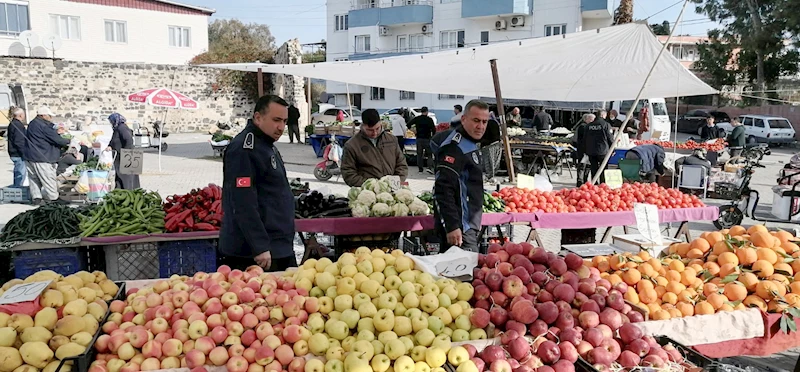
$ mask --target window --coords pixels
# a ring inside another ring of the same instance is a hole
[[[481,37],[481,45],[488,45],[489,43],[489,31],[482,31],[480,35]]]
[[[125,21],[121,21],[105,20],[105,38],[107,42],[122,43],[127,43],[127,25]]]
[[[784,119],[773,119],[768,122],[771,129],[788,129],[792,128],[791,125],[788,120]],[[6,107],[4,106],[0,106],[1,107]]]
[[[24,31],[29,30],[28,5],[6,4],[0,3],[0,35],[15,36]]]
[[[461,48],[465,46],[465,32],[462,30],[458,30],[456,31],[442,31],[440,41],[440,49],[446,49]]]
[[[753,124],[753,119],[749,117],[745,117],[745,118],[739,120],[741,121],[743,125],[748,126],[752,126]]]
[[[348,30],[349,28],[349,17],[346,13],[345,15],[335,15],[335,31],[341,31]]]
[[[340,58],[336,58],[333,60],[338,62],[341,61],[346,61],[350,60],[346,57],[342,57]]]
[[[324,115],[329,116],[337,116],[339,111],[339,109],[329,109],[324,112]]]
[[[414,35],[409,35],[409,47],[411,51],[423,51],[425,46],[424,39],[424,34],[412,34]]]
[[[400,100],[415,100],[415,92],[405,91],[401,90],[400,93]]]
[[[762,128],[766,127],[765,126],[764,121],[761,119],[756,119],[758,118],[754,119],[754,123],[755,127]]]
[[[9,107],[9,108],[12,106],[11,101],[10,95],[8,94],[3,93],[1,94],[0,95],[0,107],[4,108]]]
[[[169,26],[169,45],[175,47],[191,47],[191,29],[186,27],[174,26]]]
[[[358,53],[365,53],[370,52],[371,48],[370,47],[370,36],[368,35],[357,35],[359,36],[355,36],[355,52]]]
[[[408,39],[408,35],[399,35],[397,41],[397,50],[400,52],[407,52],[409,49]]]
[[[668,114],[667,109],[665,103],[661,102],[651,102],[652,110],[652,115],[657,116],[667,116]]]
[[[566,24],[562,24],[558,25],[546,25],[545,28],[545,36],[552,36],[564,34],[566,33]]]
[[[51,24],[51,28],[54,34],[55,34],[66,40],[81,40],[80,17],[63,15],[50,15]]]
[[[438,97],[439,100],[449,100],[464,99],[464,96],[462,95],[455,95],[439,94]]]
[[[371,90],[371,100],[385,100],[385,89],[383,88],[372,87]]]

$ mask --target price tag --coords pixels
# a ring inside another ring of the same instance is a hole
[[[16,285],[3,293],[0,297],[0,305],[5,304],[9,304],[33,301],[48,287],[52,280],[35,282]]]
[[[532,190],[535,189],[535,179],[534,177],[522,174],[518,174],[520,175],[517,175],[517,188],[526,189]]]
[[[623,183],[623,178],[621,170],[617,169],[609,169],[604,171],[605,182],[610,188],[615,189],[620,188]]]
[[[120,169],[115,170],[121,174],[133,174],[138,175],[142,174],[143,162],[143,151],[139,149],[121,149],[118,155],[120,158]]]
[[[439,276],[452,278],[455,277],[460,277],[466,275],[472,275],[475,264],[470,257],[460,257],[453,260],[446,261],[437,263],[435,266],[436,271]]]
[[[392,191],[395,192],[401,189],[401,180],[399,176],[387,176],[387,180]]]
[[[643,203],[634,203],[634,212],[638,230],[648,240],[657,244],[662,244],[662,239],[661,232],[659,226],[659,219],[657,207],[655,205]]]

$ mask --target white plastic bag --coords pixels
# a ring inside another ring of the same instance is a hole
[[[113,153],[111,150],[105,150],[100,153],[98,161],[98,165],[102,165],[107,167],[108,168],[114,167],[113,166],[114,162],[114,158]]]
[[[546,176],[542,176],[542,175],[537,174],[535,175],[534,176],[534,184],[536,189],[541,191],[548,192],[553,191],[553,186]]]
[[[89,182],[88,171],[82,171],[80,174],[79,178],[74,188],[76,192],[80,193],[81,194],[87,194],[89,191]]]

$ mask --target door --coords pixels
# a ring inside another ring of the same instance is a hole
[[[763,139],[767,138],[768,130],[765,120],[760,118],[753,118],[753,130],[754,136]]]
[[[398,51],[402,53],[404,52],[408,52],[409,48],[408,39],[408,35],[399,35],[398,38],[397,43],[398,47]]]
[[[362,107],[362,95],[360,94],[354,94],[352,98],[353,98],[353,100],[352,104],[357,108],[360,110]]]
[[[754,135],[753,120],[751,117],[742,117],[744,118],[740,118],[740,120],[742,124],[745,128],[745,132],[746,136],[750,136]]]

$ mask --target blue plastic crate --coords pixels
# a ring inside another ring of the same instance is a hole
[[[69,275],[79,271],[87,269],[87,257],[85,253],[80,251],[80,248],[57,248],[55,249],[50,249],[19,251],[15,253],[13,260],[15,275],[16,278],[23,279],[39,271],[46,270],[51,270],[62,275]]]
[[[159,274],[161,278],[166,278],[174,274],[181,275],[193,275],[198,272],[213,272],[217,269],[216,252],[216,246],[212,240],[188,240],[186,241],[174,241],[160,242],[158,248],[159,270]]]
[[[624,159],[628,151],[629,150],[620,149],[616,149],[612,154],[612,155],[609,159],[608,164],[616,165],[618,164],[620,160]]]

